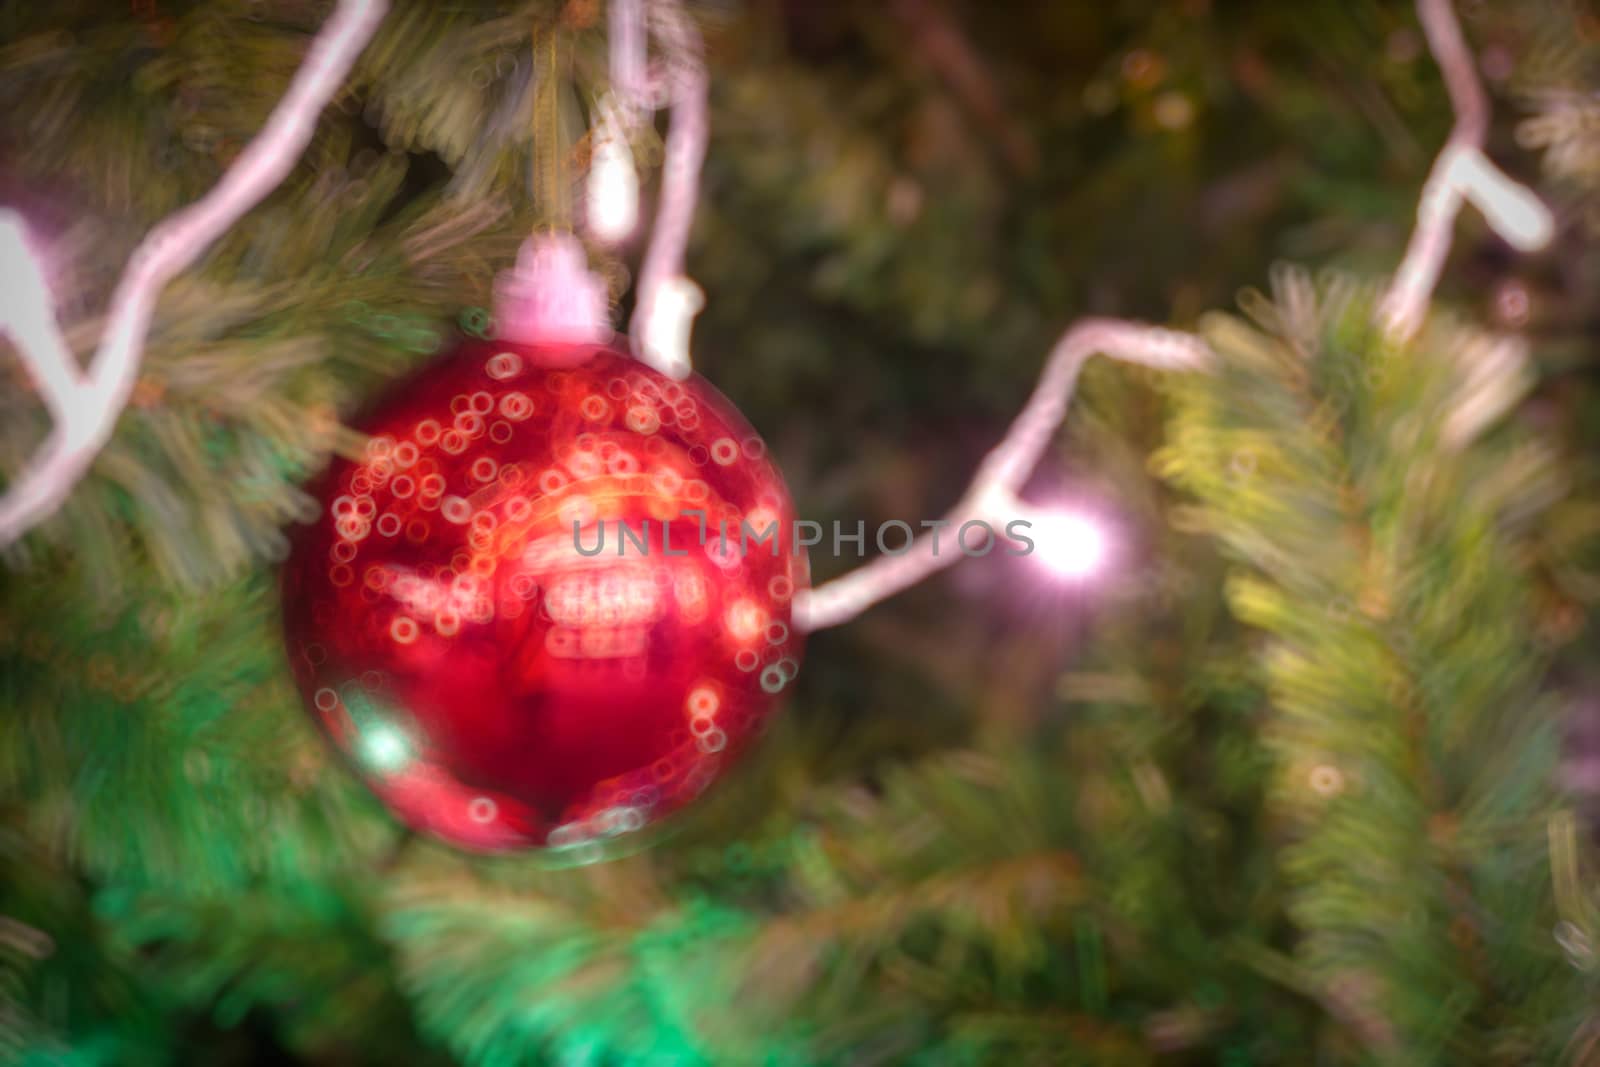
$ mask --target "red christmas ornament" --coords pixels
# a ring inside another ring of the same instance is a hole
[[[603,345],[472,342],[407,385],[362,427],[370,436],[363,461],[336,461],[320,488],[321,514],[296,542],[282,579],[288,652],[299,687],[318,724],[395,814],[410,825],[469,849],[594,846],[649,825],[684,805],[711,784],[766,723],[776,698],[797,675],[802,640],[789,622],[793,596],[807,583],[807,559],[795,548],[793,504],[761,440],[727,400],[697,376],[679,383]]]

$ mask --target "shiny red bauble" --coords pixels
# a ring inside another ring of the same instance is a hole
[[[360,427],[369,437],[362,460],[338,460],[316,489],[320,514],[296,539],[282,579],[288,657],[307,706],[333,743],[400,820],[474,851],[549,847],[585,857],[681,808],[716,780],[763,726],[799,667],[802,640],[791,624],[792,599],[807,583],[806,559],[795,543],[793,504],[763,442],[727,400],[699,377],[677,382],[608,347],[470,342],[407,384]]]

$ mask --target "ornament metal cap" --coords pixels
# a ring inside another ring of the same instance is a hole
[[[515,267],[496,278],[494,315],[500,337],[521,344],[585,345],[609,343],[613,335],[606,284],[601,277],[588,269],[583,245],[571,234],[550,232],[530,236],[521,247]]]

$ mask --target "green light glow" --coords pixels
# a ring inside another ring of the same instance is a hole
[[[360,744],[361,759],[365,765],[380,772],[391,773],[400,769],[411,760],[411,747],[404,732],[391,724],[379,723],[364,731]]]

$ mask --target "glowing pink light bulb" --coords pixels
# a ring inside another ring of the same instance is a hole
[[[1083,580],[1103,571],[1110,554],[1109,538],[1103,525],[1084,513],[1075,511],[1042,511],[1034,514],[1028,535],[1034,542],[1033,558],[1054,575],[1068,580]]]

